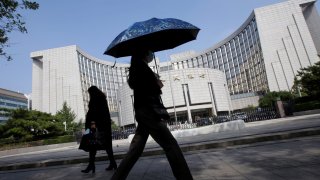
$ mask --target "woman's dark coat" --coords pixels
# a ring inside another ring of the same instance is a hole
[[[90,96],[89,109],[86,115],[85,128],[86,129],[90,129],[91,123],[93,121],[95,122],[97,130],[97,142],[98,140],[97,150],[105,150],[107,145],[111,143],[112,139],[111,123],[111,119],[107,102],[105,95],[99,90],[98,89],[93,91],[91,93],[89,88]],[[93,95],[91,94],[94,93]]]

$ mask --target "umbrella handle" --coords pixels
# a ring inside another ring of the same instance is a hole
[[[117,59],[115,59],[115,61],[113,65],[113,66],[110,67],[113,68],[114,68],[116,64]]]

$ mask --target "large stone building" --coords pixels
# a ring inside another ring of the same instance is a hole
[[[292,87],[294,78],[300,68],[312,65],[319,60],[320,48],[320,21],[319,16],[315,7],[315,0],[291,0],[280,3],[255,9],[247,19],[236,31],[226,38],[212,47],[202,52],[192,54],[181,58],[177,57],[172,62],[174,69],[178,69],[200,67],[218,69],[225,72],[229,91],[232,99],[235,103],[233,108],[238,109],[247,105],[248,98],[243,98],[244,96],[255,98],[258,94],[262,94],[267,91],[277,91],[284,90],[289,91]]]
[[[201,117],[206,117],[215,115],[219,112],[226,112],[231,110],[231,102],[229,93],[226,85],[226,81],[224,73],[218,70],[206,68],[193,68],[191,69],[186,69],[166,71],[159,72],[159,74],[163,83],[162,93],[162,100],[168,111],[173,121],[177,118],[178,121],[186,122],[185,121],[193,122],[196,116]],[[119,124],[122,125],[132,124],[134,119],[133,98],[133,92],[126,82],[118,91],[119,110],[120,114],[119,120]]]
[[[320,20],[315,5],[316,0],[289,0],[280,3],[254,9],[245,22],[233,33],[217,44],[201,52],[192,52],[176,55],[172,55],[170,60],[159,64],[160,74],[164,79],[169,73],[173,79],[175,74],[179,74],[181,80],[186,81],[182,84],[177,83],[167,84],[165,88],[170,87],[178,87],[172,91],[164,89],[163,97],[165,105],[169,107],[169,111],[172,112],[172,108],[185,113],[188,119],[193,117],[199,111],[210,108],[213,114],[219,112],[219,108],[214,109],[214,99],[209,100],[214,94],[209,84],[213,82],[206,79],[197,83],[205,88],[196,89],[197,84],[185,74],[197,77],[201,74],[205,74],[206,78],[211,78],[210,74],[219,73],[224,74],[224,78],[218,77],[219,81],[225,81],[225,89],[223,84],[218,89],[224,89],[231,96],[218,103],[228,104],[227,108],[220,111],[227,111],[234,109],[240,109],[251,105],[258,106],[259,95],[269,91],[291,90],[295,76],[300,68],[312,65],[319,60],[320,48]],[[126,86],[126,75],[129,64],[123,64],[117,63],[113,68],[113,62],[100,60],[86,53],[76,46],[70,46],[39,51],[30,53],[33,61],[33,75],[32,86],[33,108],[53,114],[62,107],[62,103],[66,101],[76,113],[78,117],[83,119],[87,110],[88,96],[87,90],[90,85],[95,85],[105,92],[107,96],[112,117],[120,124],[125,125],[133,122],[132,118],[127,122],[121,117],[126,115],[118,113],[122,111],[123,100],[117,94],[121,92],[129,92]],[[182,94],[188,92],[191,96],[182,98]],[[204,95],[205,99],[196,95]],[[199,103],[203,105],[191,106]],[[184,100],[186,104],[181,104]],[[178,94],[178,96],[171,95]]]

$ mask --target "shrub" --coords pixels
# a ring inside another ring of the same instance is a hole
[[[66,135],[64,136],[60,136],[56,138],[52,139],[47,139],[43,140],[43,145],[56,144],[71,142],[74,142],[75,141],[75,137],[71,135]]]
[[[298,103],[294,105],[294,111],[296,112],[309,110],[320,109],[320,101],[307,101],[309,102]]]
[[[55,138],[49,139],[40,140],[36,141],[31,141],[27,142],[17,141],[12,137],[0,139],[0,150],[4,150],[11,149],[27,147],[38,146],[54,144],[57,144],[70,142],[74,142],[76,141],[75,136],[70,135],[66,135],[64,136],[59,136]]]

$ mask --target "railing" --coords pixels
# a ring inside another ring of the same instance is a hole
[[[254,110],[248,111],[234,112],[233,111],[229,117],[228,113],[222,114],[221,114],[218,116],[213,118],[214,123],[220,123],[224,122],[229,121],[240,119],[244,120],[246,122],[251,122],[264,120],[273,119],[279,118],[279,116],[275,109],[273,108],[259,108]]]
[[[112,139],[114,140],[127,139],[130,134],[134,134],[135,132],[135,128],[123,128],[125,129],[120,128],[122,129],[112,131]]]
[[[172,131],[179,130],[196,128],[197,127],[206,126],[214,124],[222,123],[235,120],[239,120],[240,119],[245,121],[246,122],[251,122],[264,120],[273,119],[279,118],[279,116],[274,108],[259,108],[254,110],[248,111],[244,111],[232,112],[230,116],[229,113],[221,113],[217,116],[211,117],[204,117],[197,119],[192,123],[188,123],[188,121],[171,122],[167,122],[167,126],[171,132]],[[116,130],[112,132],[112,136],[113,140],[126,139],[130,134],[134,134],[135,132],[135,128],[123,128],[125,129]]]
[[[195,123],[188,123],[187,121],[183,123],[181,122],[177,122],[177,124],[174,122],[167,122],[167,127],[168,127],[170,131],[178,130],[189,129],[196,128],[197,126],[197,124]]]

